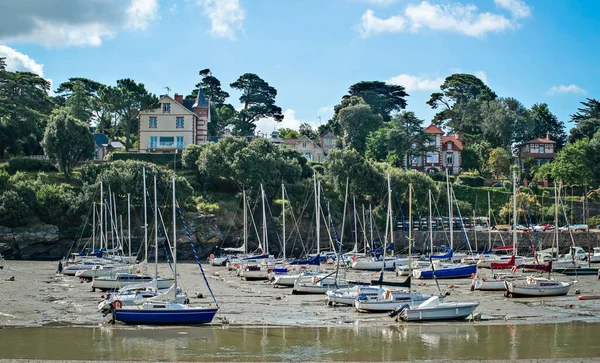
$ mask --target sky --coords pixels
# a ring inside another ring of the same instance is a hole
[[[450,74],[471,73],[482,79],[501,97],[514,97],[528,107],[536,103],[547,103],[551,111],[570,128],[569,117],[586,97],[597,98],[600,91],[598,54],[600,2],[593,0],[554,1],[542,0],[459,0],[455,1],[383,0],[22,0],[0,2],[0,57],[7,57],[8,69],[33,71],[50,80],[55,87],[70,77],[83,77],[114,85],[117,79],[132,78],[157,95],[168,92],[187,95],[200,80],[199,70],[209,68],[231,95],[229,102],[239,107],[239,93],[228,86],[244,73],[255,73],[278,90],[276,104],[284,110],[285,118],[280,125],[271,120],[260,120],[258,127],[260,132],[270,133],[276,127],[296,127],[304,121],[316,126],[332,117],[333,109],[354,82],[376,80],[403,85],[409,94],[407,110],[413,111],[428,124],[435,112],[425,103]]]

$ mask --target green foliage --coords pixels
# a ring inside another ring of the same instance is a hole
[[[206,144],[202,144],[198,145],[194,144],[189,144],[191,145],[186,146],[182,152],[181,157],[181,163],[184,168],[197,170],[197,166],[196,163],[198,159],[200,154],[204,148]]]
[[[487,161],[487,166],[490,171],[496,179],[508,175],[510,171],[511,161],[510,155],[505,149],[499,148],[495,148],[490,151],[490,155]]]
[[[301,137],[300,133],[297,131],[290,128],[279,128],[278,131],[278,137],[282,139],[296,139]]]
[[[462,169],[470,171],[472,170],[476,170],[481,172],[482,168],[482,163],[480,157],[474,149],[470,147],[465,147],[462,152]]]
[[[464,175],[460,175],[458,178],[458,183],[468,186],[473,187],[483,187],[485,179],[483,177],[479,176]]]
[[[359,97],[370,106],[374,113],[380,116],[385,121],[389,121],[392,117],[393,113],[398,112],[405,108],[407,104],[405,99],[408,95],[405,91],[404,86],[391,84],[378,81],[369,81],[365,82],[359,82],[350,86],[348,94],[343,98]]]
[[[110,154],[113,161],[121,160],[124,161],[130,160],[141,161],[167,167],[172,170],[174,161],[176,168],[182,168],[182,154],[148,153],[132,153],[118,152],[114,152]],[[198,145],[189,145],[192,146],[200,146]]]
[[[25,226],[28,222],[31,216],[31,210],[23,200],[16,190],[8,190],[0,195],[0,225],[8,227],[14,227]]]
[[[47,160],[24,157],[17,157],[9,159],[6,165],[6,170],[9,174],[14,175],[17,171],[28,172],[56,172],[57,170],[53,163]]]
[[[588,226],[592,228],[596,228],[597,225],[600,225],[600,216],[591,216],[587,221]]]
[[[533,126],[528,135],[526,136],[530,139],[539,137],[544,138],[548,132],[552,141],[556,141],[556,150],[560,150],[564,146],[566,139],[566,134],[564,128],[564,123],[558,119],[555,115],[551,113],[546,103],[541,104],[534,104],[530,111],[530,115]]]
[[[88,91],[81,82],[78,81],[73,84],[72,92],[71,96],[67,99],[65,104],[69,111],[69,114],[78,120],[85,123],[89,123],[91,119],[92,113],[92,100],[91,96]]]
[[[81,160],[90,159],[94,151],[94,143],[92,135],[87,125],[69,115],[68,111],[64,109],[58,109],[53,114],[45,130],[43,144],[45,152],[48,156],[57,160],[59,168],[68,179],[74,167]]]
[[[313,140],[317,140],[318,139],[318,135],[315,129],[313,129],[311,125],[305,122],[299,125],[299,129],[298,131],[300,135],[304,135]]]
[[[382,118],[372,112],[371,107],[365,104],[350,106],[340,109],[338,116],[338,120],[343,130],[343,136],[346,146],[356,149],[361,154],[365,153],[367,137],[371,131],[377,130],[382,125]]]
[[[201,83],[196,84],[194,89],[190,95],[186,96],[186,99],[196,99],[198,92],[199,87],[202,87],[204,95],[210,100],[211,104],[213,104],[219,109],[224,106],[226,99],[231,95],[222,89],[220,80],[213,76],[210,69],[205,69],[200,72],[202,79]]]
[[[548,181],[552,180],[552,164],[544,164],[537,168],[537,169],[533,175],[532,182],[535,183],[543,182],[546,178]]]
[[[568,140],[569,143],[573,143],[581,139],[585,138],[592,139],[594,135],[600,128],[600,119],[591,118],[589,119],[580,120],[575,127],[571,128]]]
[[[2,168],[0,168],[0,192],[1,192],[7,189],[9,185],[9,182],[10,176],[8,172]]]
[[[572,115],[571,116],[571,121],[577,124],[582,121],[589,119],[600,119],[600,102],[595,99],[587,98],[586,97],[586,101],[579,102],[585,107],[578,108],[578,112]]]
[[[238,113],[236,118],[233,123],[234,127],[234,134],[241,136],[246,136],[252,134],[256,127],[255,122],[262,118],[272,118],[278,122],[282,121],[284,116],[281,108],[275,105],[275,99],[278,91],[254,73],[246,73],[238,78],[235,82],[231,83],[230,87],[242,93],[239,99],[243,107]]]
[[[556,158],[552,163],[552,175],[555,180],[560,180],[567,185],[579,185],[590,184],[593,179],[593,173],[591,161],[592,157],[592,151],[589,139],[582,139],[568,145],[562,150],[558,154]]]

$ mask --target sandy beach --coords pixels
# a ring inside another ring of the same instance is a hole
[[[266,282],[246,282],[223,267],[215,267],[205,264],[204,268],[219,305],[220,310],[213,324],[226,323],[237,326],[350,326],[354,325],[375,326],[398,324],[385,314],[368,314],[355,312],[353,307],[327,306],[325,295],[291,295],[292,288],[277,288]],[[0,327],[17,326],[60,326],[71,325],[96,326],[107,321],[96,309],[104,293],[91,291],[91,283],[76,278],[56,274],[56,262],[4,261],[4,269],[0,271]],[[460,324],[514,324],[579,321],[600,322],[600,300],[579,301],[576,290],[583,294],[597,294],[599,281],[596,276],[577,276],[578,282],[565,297],[518,299],[505,298],[501,292],[470,292],[471,279],[439,280],[441,292],[451,291],[445,301],[476,301],[481,304],[477,310],[481,315],[481,321],[473,322],[465,321]],[[190,297],[190,304],[207,304],[213,302],[201,276],[197,263],[179,263],[178,267],[181,278],[181,285]],[[434,281],[414,280],[413,289],[423,293],[438,294]],[[379,274],[348,270],[347,278],[365,281],[376,278]],[[160,263],[159,272],[167,276],[170,272],[168,265]],[[555,275],[560,280],[569,281],[575,277]],[[14,276],[14,281],[8,281],[10,276]],[[200,293],[204,298],[196,297]]]

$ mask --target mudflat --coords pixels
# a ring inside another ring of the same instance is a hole
[[[238,326],[382,326],[398,324],[386,314],[357,313],[353,307],[337,306],[328,306],[324,295],[291,295],[292,288],[277,288],[267,282],[257,281],[249,282],[238,277],[224,267],[215,267],[207,264],[203,266],[220,308],[218,315],[212,324],[226,324]],[[79,278],[56,274],[57,262],[4,261],[4,269],[0,271],[0,327],[19,326],[95,326],[106,323],[107,319],[96,308],[102,298],[103,292],[91,292],[91,282],[81,282]],[[470,291],[471,279],[439,280],[440,290],[451,292],[445,301],[469,301],[481,303],[476,312],[481,313],[481,320],[474,323],[466,321],[461,324],[517,324],[579,321],[600,322],[600,300],[578,300],[577,289],[582,294],[599,294],[600,280],[595,276],[581,276],[575,277],[552,275],[563,281],[578,280],[567,296],[543,298],[507,298],[500,292]],[[190,305],[200,305],[214,303],[201,275],[198,265],[194,263],[178,263],[180,284],[190,297]],[[413,289],[426,294],[438,294],[438,289],[432,280],[413,280]],[[348,270],[347,279],[368,281],[379,276],[377,272],[363,272]],[[169,266],[159,263],[159,273],[164,276],[172,275]],[[405,279],[386,272],[386,279],[393,280]],[[154,266],[150,265],[149,270],[154,272]],[[14,281],[9,281],[10,276],[14,276]],[[492,275],[488,270],[482,273]]]

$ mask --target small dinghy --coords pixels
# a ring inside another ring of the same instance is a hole
[[[506,289],[506,297],[535,297],[558,296],[567,295],[571,286],[576,282],[563,282],[551,279],[538,277],[530,277],[523,281],[505,281]]]

